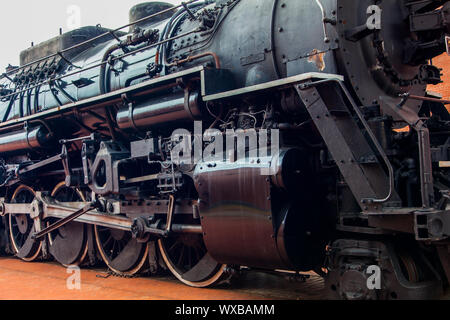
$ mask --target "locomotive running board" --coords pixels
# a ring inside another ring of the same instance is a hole
[[[280,90],[287,88],[291,88],[295,85],[309,80],[331,80],[344,81],[344,77],[339,75],[333,74],[310,72],[286,78],[256,85],[213,94],[203,96],[203,101],[209,101],[225,99],[238,97],[243,95],[260,93],[261,91]]]
[[[18,125],[45,117],[46,119],[68,113],[73,112],[74,109],[81,109],[98,108],[112,105],[123,102],[122,98],[124,95],[131,98],[135,97],[150,96],[156,92],[166,89],[170,86],[174,87],[187,80],[191,80],[200,81],[201,95],[206,96],[233,89],[235,88],[235,83],[232,75],[230,71],[226,69],[216,69],[200,66],[153,79],[125,88],[121,89],[102,95],[89,98],[72,103],[39,112],[39,113],[16,119],[10,120],[0,124],[0,129]]]

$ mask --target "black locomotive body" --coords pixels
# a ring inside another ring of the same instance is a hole
[[[450,5],[449,1],[377,0],[232,0],[204,1],[192,0],[175,7],[161,2],[144,3],[130,10],[129,33],[90,26],[67,33],[21,52],[21,66],[8,68],[2,76],[0,88],[0,182],[1,250],[27,261],[53,258],[64,265],[95,264],[102,259],[114,273],[135,274],[147,266],[152,274],[167,268],[182,282],[193,287],[208,287],[240,271],[242,267],[300,272],[313,270],[325,277],[330,298],[355,299],[416,299],[440,297],[450,278],[450,192],[450,116],[442,101],[426,91],[428,85],[441,82],[440,70],[432,65],[432,58],[445,52],[450,42]]]

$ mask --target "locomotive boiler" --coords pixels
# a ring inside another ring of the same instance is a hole
[[[439,297],[448,286],[450,275],[450,134],[450,115],[444,104],[450,103],[427,91],[428,85],[441,83],[441,70],[433,65],[433,58],[450,50],[450,2],[443,0],[191,0],[176,6],[160,2],[143,3],[130,10],[130,24],[114,31],[97,26],[74,30],[27,49],[20,54],[20,66],[9,66],[0,81],[0,214],[2,218],[0,243],[3,251],[26,261],[52,258],[64,265],[93,265],[102,260],[112,272],[130,276],[144,269],[153,274],[166,269],[188,286],[207,287],[237,274],[242,268],[298,272],[315,271],[324,277],[329,297],[340,299],[422,299]]]

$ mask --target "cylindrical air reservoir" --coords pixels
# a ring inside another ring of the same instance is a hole
[[[23,151],[37,149],[42,147],[50,141],[50,138],[47,130],[42,126],[37,126],[39,127],[12,132],[4,135],[0,135],[0,153],[15,153]]]
[[[117,114],[117,122],[120,129],[144,129],[156,125],[169,122],[184,120],[193,120],[199,117],[201,114],[199,107],[199,97],[198,93],[190,93],[180,92],[166,96],[162,96],[139,103],[135,105],[131,104],[128,108],[121,109]]]

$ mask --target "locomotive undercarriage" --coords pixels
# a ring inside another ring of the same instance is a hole
[[[435,194],[442,200],[432,209],[408,202],[413,198],[405,191],[396,196],[394,189],[418,193],[420,181],[402,180],[404,166],[392,167],[394,180],[390,185],[389,168],[383,168],[383,159],[400,159],[406,156],[384,146],[377,145],[377,141],[387,141],[395,136],[399,143],[413,141],[415,133],[375,129],[393,124],[389,118],[380,118],[374,105],[360,113],[337,75],[308,74],[241,90],[232,90],[220,95],[203,93],[202,98],[210,112],[231,107],[235,101],[251,101],[251,112],[246,107],[236,108],[232,117],[211,119],[211,128],[221,122],[223,132],[229,125],[248,130],[269,126],[280,130],[280,156],[253,157],[247,147],[245,163],[204,160],[196,165],[175,164],[169,160],[176,141],[162,137],[162,132],[146,132],[145,137],[126,146],[118,140],[103,140],[101,135],[93,134],[80,139],[59,141],[62,152],[50,158],[14,168],[14,176],[5,175],[5,184],[10,186],[2,201],[1,211],[11,245],[11,252],[27,262],[52,256],[63,265],[93,264],[102,259],[114,273],[129,275],[137,273],[145,266],[154,273],[167,268],[182,282],[195,287],[209,286],[235,273],[242,266],[268,269],[306,271],[313,269],[325,276],[330,297],[350,299],[385,298],[392,299],[437,297],[445,286],[449,246],[445,239],[449,233],[448,192],[435,187]],[[160,83],[173,81],[183,89],[202,87],[197,78],[207,81],[200,68],[183,73],[183,80],[172,75],[169,79],[161,78]],[[381,268],[382,288],[370,291],[365,284],[369,276],[367,270],[375,265]],[[358,126],[361,137],[338,143],[339,124]],[[358,170],[372,170],[378,166],[378,175],[365,174],[367,186],[351,177]],[[239,190],[253,190],[256,203],[243,204]],[[347,146],[354,153],[366,149],[359,159],[341,160]],[[333,132],[331,122],[326,122],[328,132],[321,132],[321,121],[328,118],[338,124]],[[438,169],[439,186],[445,185],[449,173]],[[274,96],[269,106],[259,98],[262,94]],[[285,116],[295,117],[297,125],[281,122]],[[270,106],[277,103],[283,112],[273,114]],[[436,157],[445,145],[433,145]],[[129,94],[124,103],[129,109],[133,96]],[[297,131],[313,132],[298,139]],[[275,160],[280,162],[274,172],[270,162]],[[158,85],[151,83],[152,92],[157,92]],[[420,162],[418,155],[414,150],[409,153]],[[416,185],[400,188],[406,181]],[[436,159],[438,166],[447,159]],[[434,115],[433,122],[443,122]],[[270,171],[264,175],[259,174],[265,169]],[[359,192],[360,202],[354,197]],[[313,123],[318,131],[311,130]]]
[[[418,299],[439,297],[450,279],[449,138],[450,115],[440,100],[425,96],[425,85],[439,83],[439,71],[427,61],[443,51],[443,39],[448,33],[449,4],[444,1],[262,1],[255,8],[250,1],[221,1],[194,5],[192,0],[175,14],[169,5],[163,12],[171,17],[164,28],[137,29],[124,39],[116,37],[97,52],[95,47],[78,59],[87,69],[73,72],[76,66],[59,52],[61,60],[46,67],[49,60],[44,57],[18,68],[14,92],[1,92],[6,111],[0,127],[0,151],[4,162],[0,163],[1,214],[3,225],[0,247],[26,261],[53,257],[63,265],[93,265],[102,259],[112,272],[131,276],[146,268],[152,274],[169,269],[181,282],[196,287],[210,286],[238,272],[241,267],[299,272],[313,270],[325,277],[328,297],[344,299]],[[367,15],[378,10],[388,14],[375,29],[366,24]],[[299,39],[298,28],[311,25],[311,34]],[[40,96],[41,77],[47,78],[48,90]],[[84,74],[70,83],[59,81],[80,73]],[[265,18],[260,21],[248,17],[249,11]],[[70,100],[69,87],[81,98]],[[236,24],[249,25],[232,33]],[[404,50],[404,39],[410,39],[408,50]],[[35,113],[31,109],[33,88]]]

